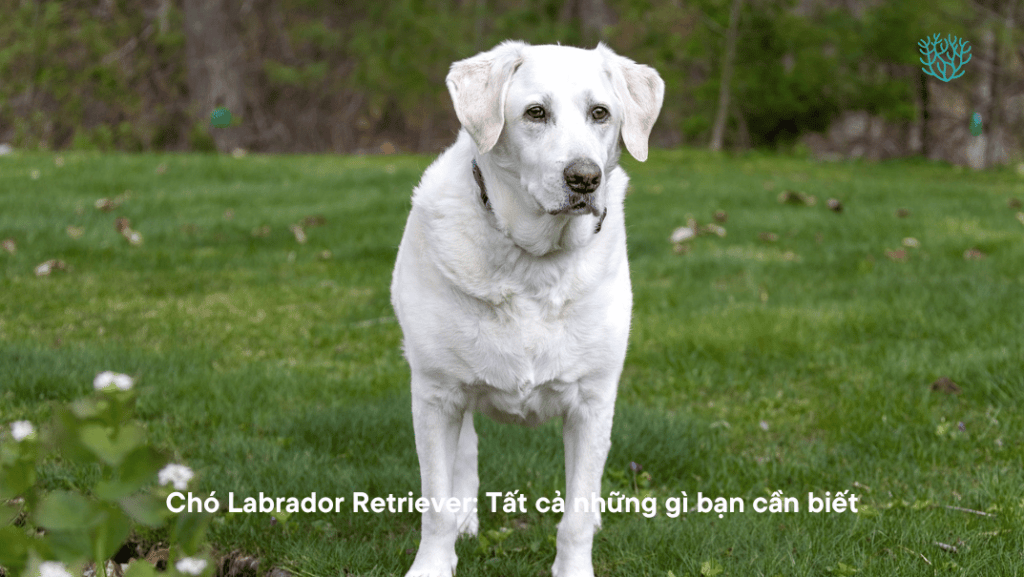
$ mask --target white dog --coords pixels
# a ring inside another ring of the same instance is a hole
[[[655,70],[619,56],[601,44],[595,50],[505,42],[492,50],[453,64],[446,82],[463,129],[456,142],[428,168],[414,194],[392,281],[392,302],[404,335],[404,348],[411,370],[412,414],[422,482],[422,495],[432,503],[423,514],[420,547],[407,577],[451,577],[456,567],[455,541],[460,533],[477,533],[477,440],[472,417],[477,410],[501,421],[533,426],[554,417],[562,417],[567,485],[564,514],[559,525],[553,574],[558,577],[592,577],[591,543],[601,515],[589,505],[600,497],[601,479],[610,442],[615,398],[626,351],[632,303],[626,248],[623,204],[628,178],[618,165],[620,136],[634,158],[646,161],[649,135],[663,102],[664,83]],[[462,505],[448,509],[451,498]]]

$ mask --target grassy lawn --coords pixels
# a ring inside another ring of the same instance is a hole
[[[633,182],[626,204],[635,315],[605,478],[605,490],[657,497],[658,515],[606,514],[594,547],[598,576],[1024,575],[1024,227],[1009,199],[1024,199],[1024,178],[1010,171],[978,173],[918,162],[828,165],[775,156],[718,157],[695,151],[655,151],[646,165],[624,160]],[[13,238],[16,252],[0,251],[0,425],[19,419],[44,422],[52,404],[85,395],[98,371],[115,370],[136,377],[140,412],[154,440],[199,473],[192,490],[204,496],[292,496],[419,493],[406,367],[389,298],[390,274],[413,188],[430,157],[361,157],[145,155],[22,155],[0,157],[0,239]],[[264,515],[220,511],[210,537],[220,551],[244,551],[301,576],[403,575],[419,539],[419,514],[296,513],[283,523]],[[481,493],[519,491],[534,499],[565,490],[559,422],[533,430],[497,425],[479,416]],[[526,513],[481,513],[483,540],[459,541],[459,575],[549,575],[558,514]],[[706,225],[717,210],[727,212],[726,236],[700,235],[677,252],[668,237],[690,217]],[[859,513],[810,513],[806,495],[850,491],[858,496]],[[756,513],[751,502],[779,490],[799,500],[799,513]],[[745,512],[697,513],[698,495],[744,499]],[[52,463],[41,474],[51,488],[72,486],[83,473]],[[670,519],[661,503],[686,491],[691,511]],[[817,196],[814,207],[778,202],[784,189]],[[143,237],[134,247],[114,227],[119,216]],[[47,259],[60,259],[68,268],[38,277],[33,270]],[[305,244],[288,228],[304,222]],[[101,197],[118,206],[107,212],[95,207]],[[842,213],[828,210],[829,197],[842,201]],[[643,466],[634,488],[631,461]],[[943,376],[957,388],[931,386]]]

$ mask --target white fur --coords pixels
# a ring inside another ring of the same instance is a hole
[[[506,42],[490,51],[453,64],[447,83],[463,129],[455,143],[428,168],[414,194],[393,277],[392,302],[404,334],[405,353],[412,373],[412,411],[424,498],[478,498],[477,447],[472,415],[477,410],[503,422],[533,425],[561,416],[566,458],[566,511],[558,527],[555,577],[592,577],[591,544],[601,515],[574,510],[575,499],[600,495],[601,477],[610,443],[615,397],[627,346],[632,300],[626,249],[623,204],[628,178],[618,164],[620,135],[633,157],[646,160],[648,135],[661,107],[664,85],[658,74],[599,45],[595,50]],[[458,513],[430,509],[423,514],[421,543],[408,577],[450,577],[456,569],[455,540],[460,533],[476,534],[478,517],[471,508]],[[601,168],[600,186],[588,196],[587,212],[564,212],[576,201],[562,173],[576,159],[588,159]],[[484,206],[472,167],[474,159],[480,168],[490,206]],[[540,104],[549,113],[545,123],[531,118],[525,111]],[[593,117],[595,105],[611,113],[603,123]]]

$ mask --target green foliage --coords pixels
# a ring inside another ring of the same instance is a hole
[[[129,378],[121,374],[113,378],[122,379],[116,387],[105,372],[96,378],[97,390],[91,396],[78,399],[65,406],[55,405],[51,425],[40,434],[16,434],[0,443],[0,503],[5,503],[0,510],[0,564],[13,576],[38,574],[39,562],[52,560],[71,565],[94,562],[98,577],[105,577],[107,561],[122,545],[134,526],[158,529],[170,525],[170,536],[173,547],[171,561],[187,556],[207,556],[203,538],[208,520],[202,513],[182,513],[173,519],[165,504],[170,488],[156,486],[157,474],[167,463],[166,456],[146,443],[146,429],[133,418],[137,395]],[[39,465],[56,457],[83,470],[95,471],[94,480],[80,490],[43,491],[36,473]],[[133,575],[149,575],[153,570],[135,567]],[[171,574],[180,577],[184,574],[172,567]],[[210,575],[210,567],[200,575]]]
[[[264,71],[270,81],[278,84],[308,89],[323,81],[327,74],[327,62],[316,62],[297,67],[289,66],[270,60],[264,60],[263,65]]]
[[[508,39],[592,46],[578,22],[564,17],[562,0],[451,2],[447,0],[380,2],[369,0],[333,3],[316,0],[284,0],[236,8],[244,52],[247,105],[258,108],[254,117],[282,122],[294,140],[309,131],[296,125],[316,116],[323,127],[340,113],[349,123],[344,142],[356,146],[384,130],[407,136],[422,130],[455,126],[444,80],[451,63]],[[65,0],[14,3],[0,26],[0,127],[10,127],[4,137],[20,148],[74,147],[89,150],[142,150],[188,146],[196,150],[212,150],[209,140],[193,132],[186,85],[185,19],[181,10],[172,2],[162,32],[154,0],[146,0],[141,11],[119,2],[100,19],[95,16],[99,8]],[[980,19],[971,7],[955,0],[881,2],[867,7],[798,9],[794,0],[761,0],[743,2],[733,83],[729,135],[739,132],[741,114],[754,145],[786,144],[805,132],[821,130],[842,110],[866,110],[896,122],[915,117],[917,39],[941,29],[962,36],[990,28],[1010,47],[1020,32]],[[717,109],[730,1],[608,0],[615,24],[603,31],[601,38],[622,54],[657,68],[666,82],[666,97],[654,141],[704,145]],[[250,134],[257,127],[243,119]]]

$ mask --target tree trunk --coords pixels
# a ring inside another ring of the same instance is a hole
[[[225,128],[210,127],[210,114],[219,107],[226,107],[234,119],[238,118],[243,110],[243,52],[234,5],[230,0],[184,0],[184,23],[186,35],[186,58],[187,78],[193,118],[209,127],[211,135],[218,151],[228,152],[243,144],[241,127],[233,125]]]
[[[738,21],[742,0],[733,0],[730,11],[729,24],[726,35],[726,52],[724,57],[722,74],[719,93],[717,115],[714,123],[710,147],[712,151],[719,151],[722,147],[730,102],[731,90],[731,79],[735,57],[738,29]]]
[[[985,153],[985,166],[989,167],[996,163],[998,153],[997,148],[1001,142],[1004,133],[1003,104],[1002,100],[1005,86],[1005,75],[1007,71],[1004,67],[1004,52],[1007,48],[1004,42],[1004,35],[996,33],[994,37],[993,56],[993,63],[991,75],[991,99],[988,114],[988,126]],[[1016,0],[1011,0],[1005,3],[1005,15],[1003,23],[1008,33],[1012,33],[1015,22],[1015,8]]]
[[[565,0],[561,13],[561,21],[566,22],[576,19],[580,22],[581,35],[585,43],[594,43],[605,38],[604,29],[612,23],[611,12],[605,0]]]
[[[920,153],[922,157],[928,158],[929,150],[929,100],[928,77],[920,67],[917,68],[918,74],[919,92],[921,105],[920,128]]]

